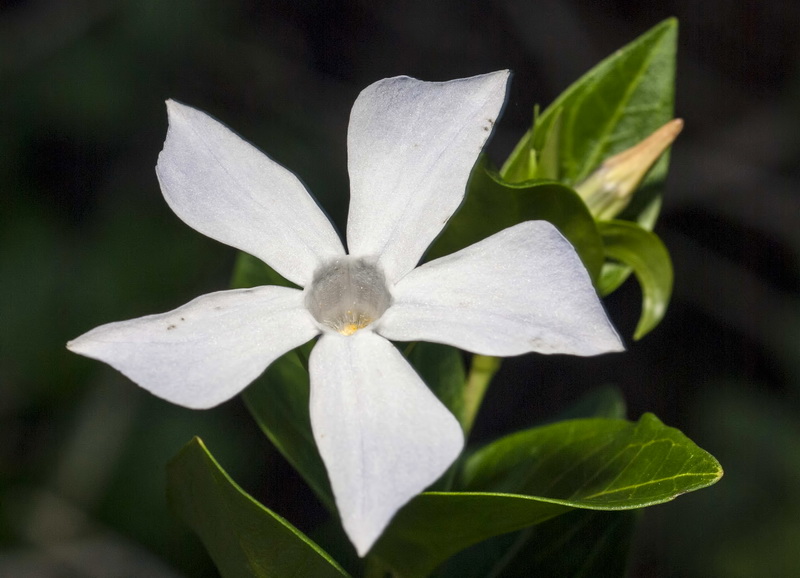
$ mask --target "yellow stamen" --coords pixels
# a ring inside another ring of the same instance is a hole
[[[348,336],[353,334],[361,328],[358,324],[353,323],[349,323],[342,327],[339,331],[342,335]]]

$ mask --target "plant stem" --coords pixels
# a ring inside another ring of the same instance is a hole
[[[470,369],[464,391],[464,403],[461,422],[466,436],[469,434],[487,389],[493,377],[500,367],[501,359],[496,357],[477,355],[473,355]]]

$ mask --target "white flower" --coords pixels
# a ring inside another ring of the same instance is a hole
[[[503,105],[509,72],[504,71],[447,82],[424,82],[406,77],[387,78],[364,89],[351,112],[347,144],[351,192],[346,254],[337,232],[298,179],[207,114],[169,100],[169,130],[156,169],[165,199],[178,216],[197,231],[259,258],[305,290],[272,286],[218,292],[202,296],[173,311],[101,326],[67,344],[71,351],[106,362],[155,395],[188,408],[210,408],[238,394],[282,354],[320,335],[309,359],[311,393],[310,414],[315,439],[326,467],[344,527],[361,556],[367,552],[400,507],[438,478],[462,451],[464,437],[457,421],[436,398],[389,340],[439,342],[484,355],[507,356],[531,352],[591,355],[623,349],[620,340],[606,316],[582,264],[570,244],[547,222],[524,222],[456,253],[414,268],[463,200],[467,179]]]

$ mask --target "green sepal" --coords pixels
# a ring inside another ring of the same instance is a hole
[[[216,565],[223,578],[339,578],[349,576],[337,563],[305,535],[277,514],[261,505],[241,489],[218,464],[199,438],[194,438],[172,459],[167,468],[168,482],[168,498],[172,507],[200,538]]]
[[[673,284],[673,268],[669,253],[662,241],[653,233],[629,221],[615,220],[598,223],[598,228],[602,237],[606,256],[618,262],[614,267],[604,267],[598,286],[601,295],[606,295],[616,289],[626,276],[625,267],[631,267],[642,289],[642,311],[634,335],[635,340],[640,339],[658,325],[665,315],[671,296]]]
[[[593,280],[598,279],[604,258],[602,244],[595,222],[582,200],[571,188],[554,181],[531,181],[513,184],[503,181],[485,157],[481,156],[476,164],[471,176],[465,201],[459,210],[452,218],[443,233],[434,243],[426,256],[428,260],[452,253],[511,226],[530,220],[546,220],[553,224],[573,245]]]

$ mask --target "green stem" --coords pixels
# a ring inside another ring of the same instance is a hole
[[[495,357],[479,355],[473,355],[472,361],[464,392],[464,403],[461,422],[466,436],[469,434],[487,389],[493,377],[500,367],[502,359]]]

